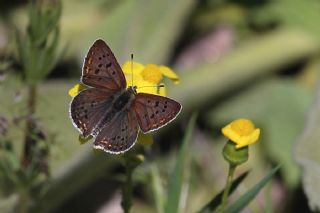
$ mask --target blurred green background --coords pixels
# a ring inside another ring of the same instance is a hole
[[[181,77],[181,83],[177,85],[167,82],[169,96],[183,104],[183,112],[176,121],[155,134],[155,143],[145,151],[145,161],[135,170],[134,201],[132,212],[156,212],[155,195],[150,179],[151,167],[157,166],[161,183],[166,187],[168,177],[172,171],[179,146],[191,112],[198,111],[199,115],[189,149],[189,169],[185,176],[179,212],[196,212],[215,194],[223,188],[227,171],[227,164],[220,153],[226,140],[219,131],[222,127],[236,118],[250,118],[262,131],[261,140],[251,147],[249,162],[239,168],[239,173],[248,169],[252,172],[233,196],[239,196],[276,164],[282,164],[280,172],[243,212],[311,212],[320,210],[320,93],[318,84],[320,39],[320,0],[265,0],[261,1],[247,0],[164,0],[160,1],[154,0],[63,0],[61,17],[58,23],[59,40],[56,44],[58,56],[43,64],[52,67],[46,78],[39,82],[35,114],[46,140],[50,142],[46,160],[48,176],[45,189],[30,205],[34,212],[120,212],[120,191],[123,169],[118,156],[92,152],[92,141],[82,145],[78,142],[78,131],[73,127],[68,114],[70,100],[68,89],[79,81],[83,59],[90,45],[98,38],[104,39],[114,52],[120,64],[130,59],[130,54],[134,53],[134,60],[143,63],[152,63],[170,66]],[[2,143],[9,143],[13,148],[11,159],[12,170],[2,170],[0,174],[0,212],[8,212],[21,201],[17,196],[21,187],[10,181],[9,171],[19,168],[23,146],[28,97],[28,86],[19,55],[19,47],[16,36],[25,34],[29,22],[28,1],[0,1],[0,136]],[[50,0],[50,7],[55,7],[58,1]],[[8,159],[5,152],[1,151],[0,157]]]

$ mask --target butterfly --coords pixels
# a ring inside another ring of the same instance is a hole
[[[183,107],[177,102],[169,98],[151,94],[143,93],[137,93],[137,86],[131,86],[127,87],[125,76],[113,53],[106,43],[102,40],[98,38],[90,48],[85,58],[82,70],[81,82],[90,88],[82,91],[71,100],[69,111],[73,125],[81,132],[83,137],[86,138],[90,136],[94,136],[94,148],[103,150],[108,153],[117,154],[123,153],[132,148],[136,141],[140,129],[144,134],[158,129],[175,119]]]

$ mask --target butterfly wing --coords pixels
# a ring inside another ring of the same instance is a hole
[[[138,122],[134,110],[128,110],[117,114],[112,120],[111,122],[107,123],[97,136],[94,142],[94,148],[103,150],[103,151],[114,154],[119,154],[124,152],[130,149],[134,144],[137,138],[139,129]]]
[[[177,102],[169,98],[164,97],[145,93],[139,93],[135,96],[134,105],[134,109],[136,113],[139,125],[142,131],[145,133],[155,130],[165,125],[174,119],[178,115],[181,110],[182,106]]]
[[[113,92],[101,89],[92,88],[82,91],[76,96],[73,99],[70,105],[69,112],[73,122],[74,126],[80,130],[84,137],[88,136],[93,133],[94,128],[103,116],[107,110],[111,108],[112,100],[114,99]]]
[[[98,88],[104,88],[110,90],[118,91],[118,90],[126,88],[126,82],[124,74],[114,55],[111,50],[103,40],[100,39],[95,41],[93,45],[90,48],[85,59],[82,72],[82,76],[81,80],[86,85]]]

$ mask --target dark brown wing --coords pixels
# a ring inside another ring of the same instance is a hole
[[[119,154],[124,152],[128,150],[133,146],[136,141],[139,130],[138,122],[134,110],[130,110],[128,111],[124,111],[118,114],[100,131],[95,139],[94,144],[94,148],[103,150],[103,151],[114,154]]]
[[[84,137],[88,136],[93,133],[94,128],[103,116],[107,110],[111,107],[112,101],[114,97],[112,93],[102,89],[91,88],[86,90],[82,91],[76,96],[75,96],[71,102],[69,112],[73,122],[74,126],[80,130]]]
[[[82,72],[82,76],[81,81],[85,84],[93,87],[100,88],[104,88],[115,91],[126,88],[126,82],[124,74],[114,55],[111,50],[103,40],[100,39],[95,41],[93,45],[90,48],[85,59]]]
[[[177,116],[180,111],[182,107],[179,103],[169,98],[164,97],[156,95],[149,94],[143,93],[139,93],[135,96],[134,105],[134,109],[136,113],[139,125],[142,131],[145,133],[155,130],[165,125],[171,121]]]

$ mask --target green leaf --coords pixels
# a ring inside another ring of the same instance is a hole
[[[316,53],[319,49],[319,44],[309,35],[298,31],[282,30],[267,34],[264,36],[244,43],[240,46],[232,51],[233,52],[216,63],[208,62],[202,63],[196,66],[191,70],[185,71],[181,77],[181,82],[178,87],[168,85],[167,87],[171,97],[175,98],[184,104],[183,112],[187,113],[200,106],[208,106],[208,104],[216,105],[216,101],[226,97],[231,92],[239,91],[239,88],[247,87],[251,82],[254,83],[263,76],[269,75],[284,67],[302,60]]]
[[[157,213],[163,213],[164,211],[164,199],[165,197],[163,191],[163,187],[161,183],[161,178],[159,172],[159,170],[156,164],[152,164],[151,167],[150,171],[152,189],[157,211]]]
[[[52,7],[44,8],[45,7],[42,3],[36,4],[30,3],[29,8],[29,23],[25,34],[22,36],[20,36],[17,31],[17,38],[18,50],[26,81],[30,84],[35,84],[42,80],[52,69],[56,62],[56,50],[58,45],[59,31],[59,22],[61,10],[61,5],[58,0]],[[50,8],[50,10],[44,11],[44,10]]]
[[[224,189],[210,201],[198,212],[201,213],[210,213],[214,211],[220,204],[223,195]],[[234,180],[232,182],[229,195],[230,196],[244,179],[245,179],[249,172],[247,171]]]
[[[320,145],[319,141],[320,135],[320,89],[318,81],[317,90],[313,93],[316,94],[313,104],[308,113],[306,117],[307,118],[306,122],[303,122],[304,126],[304,129],[296,142],[294,149],[293,155],[296,162],[300,165],[303,172],[301,173],[303,185],[304,192],[308,199],[308,203],[311,210],[316,212],[320,211],[320,184],[319,180],[320,170],[320,154],[319,156]],[[317,73],[320,64],[318,60],[314,65]]]
[[[183,21],[187,16],[195,1],[185,0],[172,1],[168,0],[160,1],[150,0],[152,1],[139,1],[141,4],[135,4],[130,9],[130,11],[127,15],[126,19],[132,19],[134,24],[128,26],[125,40],[130,41],[131,49],[138,55],[142,55],[144,62],[148,62],[153,61],[159,63],[167,59],[172,48],[173,43],[182,29]],[[143,7],[147,7],[149,10],[143,10],[144,17],[140,15]],[[118,41],[122,47],[127,44],[122,40]],[[134,29],[138,26],[144,26],[138,31]],[[167,11],[164,15],[163,11]]]
[[[197,113],[194,113],[191,118],[188,124],[185,135],[183,140],[182,145],[179,151],[178,157],[173,174],[171,175],[171,179],[169,185],[169,189],[167,202],[165,210],[166,213],[174,213],[178,212],[179,203],[180,199],[180,195],[183,182],[183,177],[185,165],[185,162],[187,157],[188,151],[188,146],[194,127],[197,115]]]
[[[88,46],[98,37],[105,39],[117,57],[118,61],[122,63],[130,58],[130,53],[135,53],[137,61],[144,63],[162,63],[169,58],[173,49],[174,43],[182,31],[186,20],[194,6],[196,1],[190,0],[178,0],[174,1],[168,0],[139,0],[135,1],[119,1],[118,6],[110,10],[109,7],[99,5],[98,11],[100,19],[98,23],[93,26],[82,27],[83,30],[82,35],[87,35],[88,40],[84,42],[77,38],[81,48],[87,50]],[[91,19],[97,14],[96,4],[87,4],[84,13],[89,14],[90,10],[95,13],[87,18]],[[74,4],[68,3],[64,11],[74,11]],[[78,36],[74,35],[69,38],[73,40]],[[79,16],[76,16],[74,21],[75,23]],[[98,21],[94,19],[95,23]]]
[[[49,73],[54,67],[60,58],[60,57],[57,52],[57,48],[59,39],[59,29],[57,26],[52,32],[52,37],[50,41],[47,41],[47,48],[43,50],[44,57],[43,64],[45,68],[46,69],[43,69],[42,73],[39,73],[41,77],[42,78],[46,77]]]
[[[236,201],[228,207],[225,211],[225,213],[236,213],[238,212],[250,203],[250,202],[258,193],[272,178],[274,174],[278,171],[281,165],[279,165],[273,169],[259,182],[246,193],[243,195]]]
[[[294,28],[301,29],[307,32],[313,33],[315,36],[315,38],[320,38],[320,26],[318,22],[320,15],[319,11],[320,7],[320,2],[316,0],[302,1],[304,0],[279,0],[277,1],[267,1],[267,4],[264,4],[264,6],[258,7],[253,15],[254,17],[253,19],[256,24],[265,25],[272,23],[276,23],[280,25],[280,27]]]

